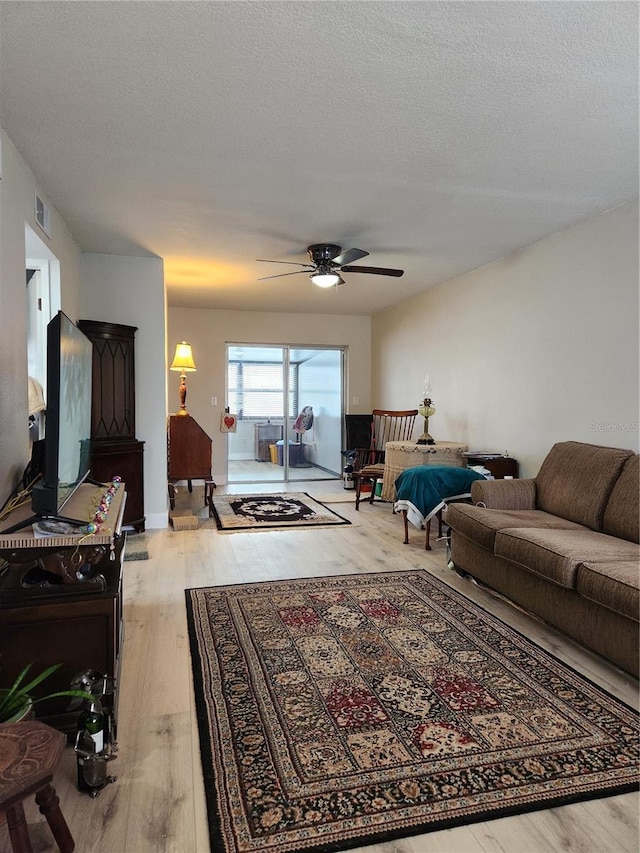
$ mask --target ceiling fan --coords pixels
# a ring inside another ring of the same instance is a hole
[[[295,265],[303,268],[299,270],[263,277],[257,280],[265,280],[278,277],[303,273],[307,273],[313,283],[320,287],[326,288],[345,283],[340,273],[363,273],[399,277],[403,275],[403,270],[379,267],[359,266],[351,266],[352,262],[368,256],[368,252],[355,248],[343,251],[339,245],[333,244],[313,244],[307,247],[310,263],[302,263],[261,259],[257,262],[281,263]]]

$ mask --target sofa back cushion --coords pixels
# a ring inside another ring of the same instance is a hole
[[[537,494],[537,508],[583,525],[595,530],[601,530],[606,506],[616,482],[627,459],[633,455],[632,451],[570,441],[555,444],[545,459],[536,478]]]
[[[613,536],[626,539],[636,543],[640,542],[640,457],[636,454],[627,460],[620,476],[614,485],[613,489],[605,510],[603,525],[603,532]]]

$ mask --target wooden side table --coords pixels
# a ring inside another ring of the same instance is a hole
[[[442,441],[438,441],[432,445],[420,445],[415,442],[388,442],[385,446],[385,464],[381,496],[381,500],[391,502],[395,501],[395,481],[402,471],[408,468],[424,465],[445,465],[457,467],[465,467],[467,463],[462,454],[467,450],[467,445],[462,443]]]
[[[495,479],[502,479],[506,477],[518,478],[518,461],[514,458],[489,454],[467,452],[463,454],[468,466],[482,465],[489,470]]]

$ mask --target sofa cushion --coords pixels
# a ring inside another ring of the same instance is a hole
[[[627,459],[621,474],[614,486],[605,510],[603,525],[603,532],[629,540],[636,543],[640,542],[640,458],[637,454]]]
[[[550,513],[584,525],[594,530],[601,530],[607,501],[627,459],[633,455],[631,451],[570,441],[555,444],[545,459],[536,478],[537,494],[537,508]]]
[[[585,530],[583,526],[539,510],[505,510],[485,508],[466,504],[450,504],[446,513],[446,522],[452,528],[492,553],[494,549],[496,532],[506,528],[551,528]]]
[[[587,562],[579,566],[576,581],[576,590],[583,596],[616,612],[635,620],[639,622],[640,582],[640,565],[637,559],[617,562]]]
[[[505,529],[496,533],[494,554],[565,588],[575,588],[578,566],[584,562],[640,560],[640,547],[633,543],[586,529]]]

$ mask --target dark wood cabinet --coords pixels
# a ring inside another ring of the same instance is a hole
[[[0,646],[2,650],[2,682],[10,684],[27,663],[31,663],[34,676],[53,663],[62,664],[40,687],[37,695],[45,695],[70,688],[72,679],[84,671],[95,670],[116,679],[116,692],[107,698],[105,707],[117,718],[117,691],[120,669],[120,653],[123,639],[121,555],[123,536],[115,544],[114,559],[107,553],[97,567],[106,579],[106,589],[100,592],[92,591],[89,583],[87,593],[63,592],[30,597],[25,590],[23,600],[16,600],[14,596],[5,601],[2,595],[2,583],[10,583],[10,578],[3,578],[0,584]],[[70,711],[68,698],[56,698],[35,705],[36,717],[71,736],[76,730],[80,707]]]
[[[29,516],[29,507],[22,505],[13,510],[0,526],[0,555],[7,564],[0,574],[0,641],[1,659],[0,686],[10,685],[28,663],[34,677],[50,666],[61,665],[34,691],[37,697],[69,689],[74,678],[83,672],[95,670],[116,680],[116,692],[106,698],[106,707],[116,716],[121,652],[123,641],[122,553],[125,542],[121,527],[126,505],[125,483],[112,496],[104,528],[89,536],[64,532],[42,539],[28,526],[11,533],[13,522]],[[70,706],[68,698],[58,697],[37,703],[34,707],[36,717],[72,736],[75,731],[81,706]],[[102,488],[84,482],[70,498],[75,517],[90,517],[90,509],[101,499]]]
[[[134,343],[137,327],[92,320],[80,320],[78,326],[93,342],[92,405],[91,438],[92,442],[91,475],[93,479],[106,482],[117,474],[127,482],[128,497],[125,511],[124,524],[142,531],[145,525],[144,502],[144,476],[143,457],[144,443],[135,438],[135,354]]]
[[[486,456],[482,454],[474,454],[470,452],[464,454],[468,466],[481,465],[488,469],[495,479],[501,479],[507,477],[518,478],[518,463],[516,459],[502,456],[498,457]]]
[[[170,415],[168,419],[167,438],[168,462],[168,481],[201,479],[211,481],[212,452],[212,440],[202,428],[189,414],[184,415]]]
[[[127,504],[125,509],[124,524],[142,531],[145,525],[144,505],[143,458],[144,442],[138,441],[119,441],[115,440],[102,442],[96,445],[92,455],[91,477],[101,482],[109,482],[117,473],[127,484]]]

